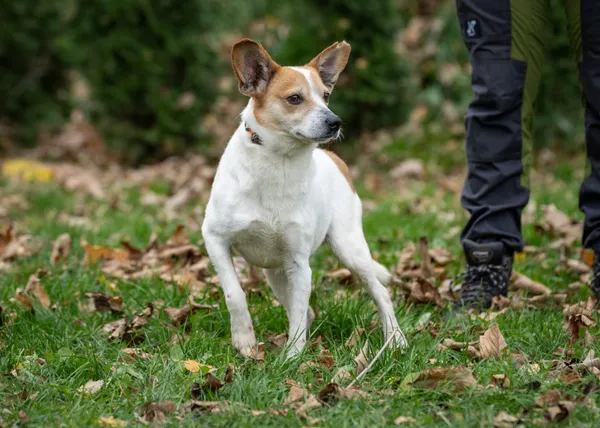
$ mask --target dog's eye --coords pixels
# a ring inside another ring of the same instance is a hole
[[[329,92],[325,92],[323,96],[325,102],[328,102],[329,100],[330,93]]]
[[[287,101],[291,104],[292,104],[296,105],[301,103],[302,101],[302,97],[299,95],[295,94],[288,97],[287,96]]]

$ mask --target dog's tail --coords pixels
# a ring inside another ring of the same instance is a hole
[[[392,275],[386,267],[376,261],[373,261],[373,264],[376,276],[379,281],[385,286],[387,286],[390,282],[392,278]]]

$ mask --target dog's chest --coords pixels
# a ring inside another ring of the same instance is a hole
[[[233,247],[252,265],[264,268],[277,268],[282,266],[285,254],[289,253],[289,243],[286,238],[285,227],[281,224],[268,222],[260,220],[253,220],[244,228],[233,235]]]

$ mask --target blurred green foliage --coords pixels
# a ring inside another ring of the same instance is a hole
[[[133,160],[160,157],[190,147],[214,142],[201,126],[203,117],[210,112],[223,91],[218,82],[223,76],[232,77],[228,54],[231,43],[243,36],[255,38],[266,46],[276,60],[283,64],[305,63],[331,43],[345,39],[353,46],[351,60],[331,99],[332,108],[344,119],[347,139],[355,139],[364,131],[402,125],[416,106],[427,106],[426,124],[443,131],[450,122],[460,123],[471,95],[467,52],[461,41],[453,0],[383,0],[376,2],[357,0],[246,1],[238,0],[191,0],[184,2],[173,0],[46,0],[42,2],[24,0],[19,2],[5,2],[0,18],[0,89],[4,98],[0,108],[0,124],[8,125],[17,143],[35,143],[41,130],[56,130],[67,121],[71,110],[78,108],[97,126],[108,144],[123,151]],[[575,66],[569,54],[564,12],[559,0],[552,0],[553,28],[549,30],[548,44],[549,60],[545,66],[536,128],[540,143],[572,139],[581,124],[581,103]],[[243,98],[233,90],[225,95],[238,101]],[[407,36],[412,38],[411,54],[406,54]],[[419,19],[427,25],[412,25]]]

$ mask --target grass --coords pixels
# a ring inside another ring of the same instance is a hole
[[[153,356],[148,360],[123,361],[122,342],[108,340],[101,327],[123,316],[80,311],[80,302],[86,302],[85,293],[99,291],[123,297],[126,314],[139,313],[149,301],[164,300],[165,307],[184,305],[188,292],[158,278],[134,281],[114,280],[114,291],[98,268],[82,265],[84,252],[79,243],[82,238],[95,245],[117,246],[123,238],[142,248],[155,232],[163,242],[173,233],[178,222],[192,214],[192,206],[177,219],[168,219],[155,209],[139,205],[140,195],[136,189],[126,190],[116,207],[63,190],[57,184],[29,185],[1,182],[0,188],[4,195],[21,195],[30,208],[9,213],[19,227],[42,241],[40,253],[16,263],[10,273],[0,273],[0,299],[7,319],[11,313],[15,318],[0,327],[0,426],[11,425],[26,417],[30,426],[96,426],[108,415],[132,425],[141,424],[139,416],[144,403],[170,400],[179,408],[189,400],[193,382],[203,383],[203,374],[186,371],[180,360],[191,359],[217,368],[215,374],[221,380],[229,363],[235,366],[234,381],[215,393],[207,392],[201,399],[235,403],[218,413],[174,413],[166,415],[168,426],[303,426],[312,422],[290,411],[286,416],[267,414],[253,416],[249,410],[281,409],[290,388],[284,383],[291,378],[316,395],[340,367],[353,372],[359,348],[348,349],[344,344],[356,327],[366,328],[372,357],[383,343],[378,316],[372,302],[362,287],[337,285],[325,276],[326,272],[339,266],[328,248],[322,248],[313,260],[313,301],[319,311],[311,332],[312,339],[323,336],[323,345],[307,349],[297,360],[285,361],[280,350],[268,346],[264,363],[239,358],[230,343],[229,317],[221,295],[207,291],[201,302],[219,305],[215,310],[196,312],[185,326],[174,327],[161,310],[149,319],[138,347]],[[398,320],[409,337],[410,347],[405,354],[387,351],[360,383],[368,398],[340,401],[331,407],[320,407],[309,412],[319,426],[358,427],[391,425],[398,416],[414,417],[419,426],[493,426],[494,417],[501,411],[523,418],[524,426],[533,426],[535,418],[543,418],[543,409],[534,409],[536,397],[554,387],[578,397],[586,383],[597,379],[585,374],[581,382],[566,384],[551,374],[551,361],[559,358],[553,352],[568,345],[569,335],[562,325],[561,307],[510,310],[490,322],[465,317],[444,321],[442,309],[430,304],[408,304],[395,289],[394,298]],[[374,195],[359,187],[362,198],[376,200],[376,208],[365,213],[364,230],[375,257],[391,268],[397,262],[400,249],[426,235],[431,247],[448,247],[455,258],[448,268],[449,278],[460,272],[462,260],[457,234],[466,217],[453,193],[439,191],[433,181],[423,181],[384,196]],[[443,338],[476,342],[482,331],[495,324],[499,326],[511,352],[521,351],[538,365],[535,370],[519,369],[505,358],[474,362],[464,353],[436,349]],[[409,375],[432,366],[469,366],[480,385],[489,386],[491,374],[508,374],[509,388],[485,388],[457,393],[447,386],[434,389],[408,388],[401,383]],[[267,343],[268,336],[285,332],[287,324],[282,307],[272,307],[272,292],[264,285],[248,296],[258,340]],[[539,185],[532,194],[539,218],[542,205],[552,203],[581,220],[577,207],[578,179],[571,174],[562,174],[549,185]],[[515,269],[557,290],[564,289],[578,276],[557,268],[560,252],[551,250],[543,263],[527,257],[516,261]],[[13,299],[17,288],[24,288],[30,275],[41,270],[41,282],[56,308],[27,311]],[[590,426],[600,421],[599,398],[593,397],[590,405],[578,405],[563,423],[568,426]],[[53,267],[49,262],[53,240],[67,231],[73,239],[73,251],[65,263]],[[553,239],[537,232],[532,222],[523,230],[529,244],[545,247]],[[315,360],[323,346],[330,351],[336,364],[332,370],[320,365],[306,367],[304,363]],[[90,223],[84,228],[63,223],[61,213],[84,214]],[[104,386],[92,396],[78,390],[91,380],[104,380]],[[575,358],[582,359],[590,348],[600,352],[597,342],[590,346],[574,344]],[[433,336],[428,329],[416,334],[418,323],[429,316],[438,334]],[[187,229],[191,241],[201,243],[200,231]],[[168,186],[157,181],[153,191],[168,192]],[[427,202],[424,209],[415,210],[417,197]],[[584,288],[578,297],[584,299],[590,292]],[[29,398],[19,397],[25,389]],[[589,329],[597,336],[598,328]],[[17,367],[17,376],[10,374]]]

